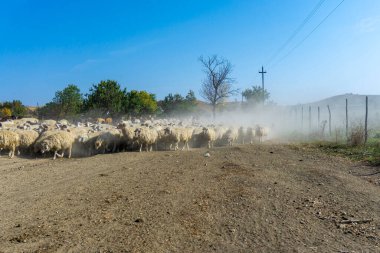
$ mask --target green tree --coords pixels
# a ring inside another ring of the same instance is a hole
[[[12,101],[6,101],[0,105],[0,107],[1,109],[6,108],[10,110],[11,115],[8,116],[24,116],[27,114],[28,110],[22,103],[20,100],[14,100]]]
[[[54,99],[53,97],[53,102],[54,104],[55,102],[58,115],[60,118],[65,117],[70,117],[80,113],[83,103],[83,97],[81,93],[80,94],[80,89],[75,85],[71,84],[61,91],[56,91]]]
[[[40,118],[57,119],[59,118],[60,108],[58,104],[54,102],[50,102],[39,108],[37,110],[37,114]]]
[[[155,114],[158,108],[156,99],[154,94],[151,94],[145,91],[141,91],[133,90],[127,93],[126,94],[126,99],[125,112],[134,116],[139,116],[149,114]]]
[[[181,96],[183,95],[177,94],[168,94],[161,102],[160,100],[160,105],[165,115],[170,116],[182,114],[186,114],[194,112],[196,107],[196,98],[194,93],[191,89],[186,96],[185,98]]]
[[[162,109],[164,114],[168,116],[173,116],[177,111],[178,113],[178,108],[181,103],[183,103],[184,99],[179,93],[175,94],[169,93],[160,103]]]
[[[242,92],[242,96],[246,99],[248,103],[257,105],[258,104],[262,104],[269,99],[270,95],[270,93],[265,89],[259,86],[253,86],[251,89],[249,88]]]
[[[196,103],[196,99],[194,91],[190,90],[189,90],[188,94],[186,96],[186,101],[192,103],[196,104],[194,103]]]
[[[3,117],[7,117],[12,116],[12,112],[11,109],[10,109],[7,107],[2,107],[4,108],[0,109],[0,116]]]
[[[102,81],[98,84],[90,88],[90,93],[86,95],[85,106],[85,110],[97,110],[104,114],[109,114],[113,115],[122,112],[123,107],[126,103],[125,98],[126,100],[126,89],[122,90],[120,86],[116,81],[110,80],[105,80],[107,81]]]

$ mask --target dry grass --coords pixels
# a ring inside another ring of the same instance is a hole
[[[349,133],[348,139],[348,143],[349,145],[354,147],[363,145],[365,141],[365,133],[364,128],[362,124],[359,124],[359,125],[352,127]]]

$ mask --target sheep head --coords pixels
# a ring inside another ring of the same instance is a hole
[[[134,132],[134,138],[136,138],[140,137],[142,129],[140,128],[136,128]]]
[[[102,146],[103,142],[101,139],[97,139],[95,142],[95,148],[98,149]]]
[[[172,129],[168,127],[167,126],[164,130],[164,135],[170,135],[172,133]]]
[[[49,146],[46,142],[42,142],[41,145],[41,153],[49,152],[50,151],[50,147]]]

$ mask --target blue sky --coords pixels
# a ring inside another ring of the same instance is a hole
[[[51,1],[13,0],[0,3],[0,101],[18,99],[29,105],[44,104],[54,98],[54,93],[72,83],[78,85],[83,93],[87,93],[90,87],[101,80],[110,79],[116,80],[128,90],[137,89],[155,93],[159,99],[170,93],[186,94],[189,89],[194,89],[198,98],[201,84],[204,75],[197,57],[216,54],[229,60],[234,66],[233,76],[236,80],[234,87],[243,90],[248,87],[261,84],[261,76],[257,73],[263,64],[267,72],[266,87],[271,94],[271,99],[280,104],[293,104],[314,101],[342,93],[380,94],[380,0],[346,0],[302,45],[281,61],[275,60],[268,65],[269,60],[320,0],[198,0],[186,1],[176,0],[115,1],[59,0]],[[280,55],[278,60],[307,35],[341,0],[326,0],[318,11]]]

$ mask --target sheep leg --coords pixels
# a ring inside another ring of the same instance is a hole
[[[186,145],[187,151],[189,151],[189,144],[187,140]]]
[[[62,154],[59,154],[58,151],[55,151],[54,158],[52,159],[56,159],[57,156],[61,158],[64,156],[64,151],[62,151]]]
[[[68,150],[69,154],[68,153],[68,158],[71,158],[72,151],[72,147],[71,146]]]
[[[15,153],[16,148],[17,147],[13,146],[9,153],[9,157],[12,158],[13,158]]]
[[[152,152],[153,150],[153,145],[150,145],[150,150],[148,151]]]
[[[144,145],[140,144],[139,152],[142,152],[142,146]]]

